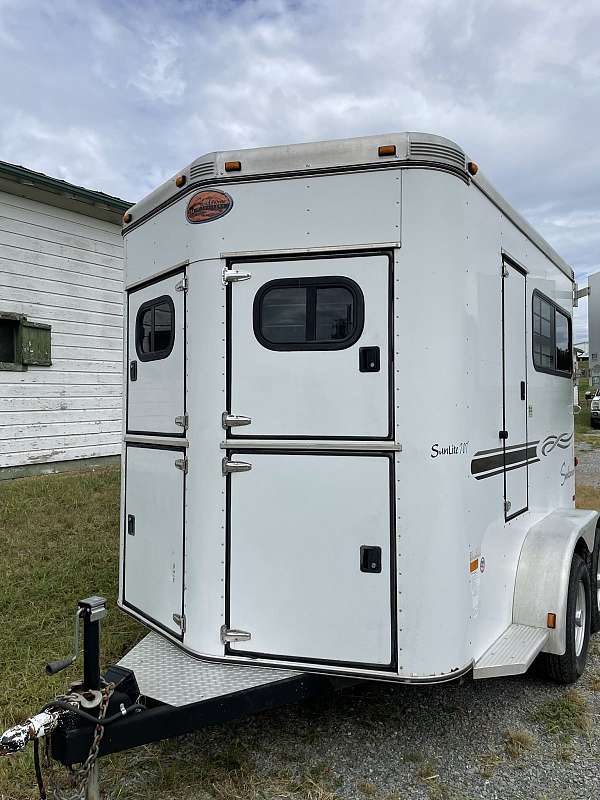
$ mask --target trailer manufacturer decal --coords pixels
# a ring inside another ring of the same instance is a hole
[[[440,456],[447,455],[465,455],[467,452],[469,442],[468,441],[442,446],[435,442],[431,447],[430,457],[434,459]]]
[[[557,447],[563,449],[567,449],[570,445],[574,433],[564,433],[559,435],[551,435],[547,436],[542,445],[541,451],[544,456],[548,455]]]
[[[187,204],[186,215],[188,222],[197,224],[211,221],[222,217],[228,213],[233,206],[233,199],[227,193],[216,190],[206,190],[193,195]]]

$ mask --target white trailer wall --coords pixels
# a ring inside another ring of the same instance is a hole
[[[30,321],[51,324],[52,367],[30,367],[25,371],[0,371],[0,468],[55,462],[119,454],[120,450],[122,403],[122,318],[123,250],[120,225],[5,192],[0,192],[0,312],[24,313]]]

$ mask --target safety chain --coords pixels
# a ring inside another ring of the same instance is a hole
[[[88,756],[81,766],[76,769],[69,768],[70,790],[68,794],[59,786],[55,772],[55,766],[50,754],[50,742],[46,737],[45,756],[45,764],[48,776],[48,783],[55,800],[85,800],[87,786],[90,778],[90,774],[96,763],[101,742],[104,735],[104,725],[96,724],[94,731],[94,735]],[[111,683],[103,687],[101,691],[102,696],[99,708],[98,717],[99,721],[105,718],[111,697],[114,691],[115,685]],[[41,792],[42,800],[44,800],[44,796]]]

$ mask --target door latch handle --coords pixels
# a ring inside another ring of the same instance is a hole
[[[521,381],[520,384],[520,392],[521,400],[525,402],[526,396],[526,385],[525,381]]]
[[[377,546],[368,546],[364,545],[360,547],[360,568],[361,572],[374,573],[380,573],[382,569],[382,554],[381,547]]]
[[[500,430],[498,436],[499,434],[499,439],[503,440],[507,440],[508,438],[508,431],[504,430]]]
[[[132,382],[137,380],[137,361],[133,359],[130,363],[129,368],[130,381],[132,381]]]
[[[128,535],[134,536],[135,534],[135,517],[133,514],[129,514],[127,518],[127,531]]]

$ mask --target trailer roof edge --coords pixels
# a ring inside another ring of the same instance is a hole
[[[498,209],[504,213],[511,222],[545,255],[572,281],[574,281],[574,270],[532,226],[492,185],[479,170],[471,179],[473,183]]]
[[[472,177],[467,170],[468,158],[464,150],[452,140],[438,135],[421,132],[389,132],[376,135],[284,145],[210,152],[200,156],[130,208],[131,221],[123,227],[124,234],[141,224],[148,218],[179,199],[195,188],[244,180],[277,179],[304,174],[325,174],[329,171],[347,171],[367,169],[419,166],[425,168],[444,169],[475,185],[542,252],[573,282],[574,271],[550,245],[510,204],[479,171]],[[382,156],[378,150],[382,146],[393,149]],[[239,165],[235,170],[228,169],[227,164]],[[183,176],[183,183],[178,187],[176,180]]]

